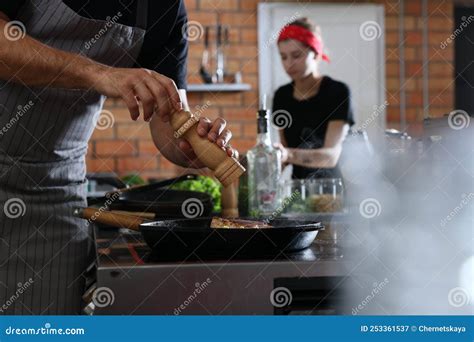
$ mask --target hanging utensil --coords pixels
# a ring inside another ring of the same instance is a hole
[[[215,78],[214,80],[211,74],[208,70],[209,66],[209,31],[210,29],[207,25],[204,29],[204,50],[202,54],[201,64],[199,72],[202,79],[204,83],[210,84],[211,83],[215,83]]]
[[[216,38],[216,75],[217,83],[223,83],[224,81],[224,55],[222,50],[223,26],[219,23],[217,26],[216,31],[217,29]]]

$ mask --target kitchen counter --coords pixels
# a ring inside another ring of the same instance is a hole
[[[95,314],[162,314],[166,315],[189,314],[283,314],[307,312],[318,315],[322,310],[326,313],[339,313],[344,310],[335,304],[334,295],[341,296],[337,288],[342,286],[351,266],[345,251],[330,241],[316,240],[310,248],[296,253],[254,257],[213,255],[162,255],[152,252],[144,242],[140,234],[123,229],[96,228],[95,233],[97,256],[97,288],[108,288],[113,295],[113,303],[96,307]],[[272,290],[282,287],[290,289],[293,301],[283,306],[273,303]]]

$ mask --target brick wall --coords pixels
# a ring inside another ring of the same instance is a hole
[[[211,106],[203,113],[212,119],[220,116],[226,119],[233,132],[233,145],[242,153],[254,145],[256,132],[255,121],[255,113],[258,103],[257,14],[257,0],[185,0],[190,20],[196,21],[203,25],[215,25],[218,11],[221,16],[221,22],[231,26],[230,35],[231,46],[228,55],[227,67],[232,71],[240,70],[243,75],[243,81],[252,85],[252,91],[240,93],[188,93],[191,109],[210,100]],[[148,125],[142,122],[131,122],[127,111],[120,102],[107,100],[105,108],[113,114],[114,123],[95,130],[93,137],[89,145],[87,163],[89,172],[115,172],[121,175],[138,172],[145,177],[171,177],[186,170],[175,166],[160,155],[152,143],[148,129]],[[405,84],[400,85],[399,74],[399,52],[398,21],[399,5],[397,0],[359,1],[384,4],[386,16],[386,79],[387,99],[390,104],[387,110],[388,126],[396,126],[399,119],[400,86],[406,90],[406,110],[407,120],[412,123],[419,122],[423,119],[422,38],[421,0],[413,0],[405,1],[405,17],[404,21],[406,77]],[[449,44],[443,50],[439,45],[453,33],[453,11],[452,0],[429,1],[429,82],[430,104],[430,115],[439,116],[452,110],[454,94],[453,43]],[[190,42],[188,83],[200,82],[198,72],[202,49],[202,41]]]

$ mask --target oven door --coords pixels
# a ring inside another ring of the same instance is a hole
[[[275,315],[345,315],[350,314],[351,308],[350,299],[348,295],[347,286],[349,283],[349,277],[309,277],[307,278],[276,278],[274,281],[274,289],[272,293],[272,297]]]

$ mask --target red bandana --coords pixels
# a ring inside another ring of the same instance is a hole
[[[298,25],[288,25],[283,28],[278,38],[278,43],[285,40],[289,39],[293,39],[299,41],[314,50],[318,54],[322,54],[322,59],[330,63],[329,57],[323,53],[323,44],[321,40],[315,35],[310,31]]]

